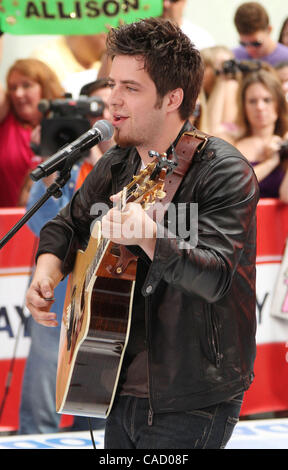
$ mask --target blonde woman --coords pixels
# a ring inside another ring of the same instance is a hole
[[[25,198],[21,198],[22,189],[28,172],[39,163],[39,158],[35,157],[30,147],[31,133],[40,123],[43,116],[38,109],[40,99],[54,99],[63,96],[64,90],[54,72],[44,63],[36,59],[19,59],[10,68],[7,75],[7,92],[0,88],[0,175],[1,179],[0,194],[0,207],[10,207],[26,204]]]
[[[217,46],[206,48],[200,51],[205,67],[204,71],[203,88],[206,102],[207,124],[208,132],[214,135],[222,137],[233,143],[234,138],[237,133],[238,129],[235,125],[235,121],[237,116],[237,108],[238,75],[223,73],[223,64],[228,61],[233,61],[234,55],[232,51],[225,46],[217,45]]]

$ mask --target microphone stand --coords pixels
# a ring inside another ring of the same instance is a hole
[[[55,180],[47,189],[45,193],[24,215],[0,241],[0,251],[6,244],[41,207],[50,197],[60,198],[63,195],[61,190],[70,178],[71,176],[71,170],[73,166],[82,156],[80,150],[76,154],[72,155],[66,159],[64,167],[63,166],[63,162],[58,165],[63,169],[57,168],[52,171],[48,170],[44,177],[47,176],[55,171],[59,171],[59,174]],[[2,404],[0,402],[0,419],[5,405],[6,399],[9,393],[11,380],[13,373],[15,354],[8,372]],[[20,328],[22,323],[24,324],[24,320],[20,322]]]
[[[66,159],[64,167],[59,171],[59,174],[55,180],[47,189],[45,193],[24,215],[10,230],[0,241],[0,250],[4,247],[9,240],[15,235],[40,208],[50,197],[60,198],[63,195],[61,190],[70,178],[71,176],[71,170],[73,166],[82,156],[78,151],[76,155],[72,155]],[[48,172],[43,176],[46,177],[53,172]],[[63,162],[61,162],[59,166],[63,166]],[[57,168],[52,171],[57,171]]]

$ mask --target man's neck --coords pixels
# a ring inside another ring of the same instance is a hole
[[[159,133],[159,138],[156,143],[151,142],[151,146],[149,148],[142,146],[144,147],[138,146],[137,150],[141,158],[142,162],[145,166],[152,161],[149,155],[148,151],[154,150],[160,154],[166,152],[176,139],[186,121],[178,120],[178,122],[174,122],[173,125],[167,127],[161,135]]]
[[[266,47],[264,55],[267,56],[274,52],[275,48],[276,50],[277,44],[272,38],[269,38],[269,41],[267,41],[267,47]]]
[[[251,132],[252,136],[256,136],[261,138],[264,142],[268,140],[269,142],[271,138],[271,137],[274,133],[274,124],[263,127],[255,127],[251,129]]]

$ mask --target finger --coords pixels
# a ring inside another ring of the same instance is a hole
[[[54,312],[50,312],[51,303],[50,302],[48,306],[46,301],[43,308],[37,307],[32,303],[28,303],[27,306],[36,322],[48,322],[49,324],[53,323],[52,324],[56,321],[57,323],[57,314]]]
[[[57,321],[51,322],[53,321],[39,321],[37,322],[43,326],[48,327],[56,327],[58,326],[58,322]]]
[[[110,196],[110,200],[115,203],[116,203],[121,199],[122,191],[119,192],[115,194]]]
[[[43,318],[35,317],[33,315],[34,320],[38,323],[44,326],[49,327],[57,327],[58,325],[58,321],[56,319],[55,320],[56,316],[55,314],[55,318],[52,318],[51,319],[47,318]]]
[[[30,312],[33,318],[36,322],[41,324],[45,326],[57,326],[58,324],[57,317],[56,313],[45,310],[40,310],[42,309],[37,308],[32,304],[28,302],[26,305]]]
[[[121,223],[122,219],[122,213],[118,209],[114,207],[115,208],[110,209],[107,213],[102,219],[102,223],[103,222],[108,224]]]
[[[37,283],[34,285],[32,284],[28,290],[26,296],[26,302],[27,308],[33,313],[38,311],[36,310],[41,310],[48,313],[55,299],[54,296],[54,290],[50,288],[50,281],[43,281],[43,283]]]
[[[33,316],[34,320],[38,323],[44,326],[46,326],[53,327],[58,326],[58,322],[56,318],[56,316],[51,318],[49,317],[45,317],[41,315],[37,316]]]
[[[50,296],[49,300],[43,298],[43,296],[36,291],[28,293],[26,297],[26,304],[29,309],[31,308],[40,309],[44,311],[49,311],[54,301]]]
[[[50,300],[54,299],[54,290],[52,286],[51,285],[51,281],[48,279],[43,279],[40,284],[39,287],[40,287],[40,291],[43,297],[43,299],[50,301]]]
[[[114,219],[111,219],[107,217],[108,218],[102,219],[101,227],[101,231],[104,238],[108,238],[110,239],[121,236],[122,228],[121,219],[120,222],[119,222]]]

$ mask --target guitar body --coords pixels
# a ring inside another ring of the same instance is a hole
[[[96,221],[86,251],[78,251],[73,271],[69,278],[61,326],[56,387],[56,411],[62,413],[94,417],[107,417],[112,407],[117,387],[125,351],[129,337],[134,289],[136,276],[137,258],[131,255],[126,248],[104,240],[101,236],[101,224]],[[155,203],[156,198],[160,199],[167,195],[163,191],[166,168],[166,154],[164,154],[164,163],[159,167],[156,159],[148,165],[122,190],[121,211],[127,202],[138,202],[146,210]]]
[[[91,261],[99,248],[100,238],[100,227],[95,224],[92,236],[85,252],[78,250],[73,271],[69,278],[61,327],[56,388],[56,411],[62,413],[94,417],[107,417],[111,409],[117,386],[125,350],[128,341],[135,279],[136,275],[136,259],[132,260],[123,275],[114,274],[112,267],[116,264],[118,257],[112,252],[115,245],[109,243],[87,284],[86,280],[87,272],[91,267]]]

